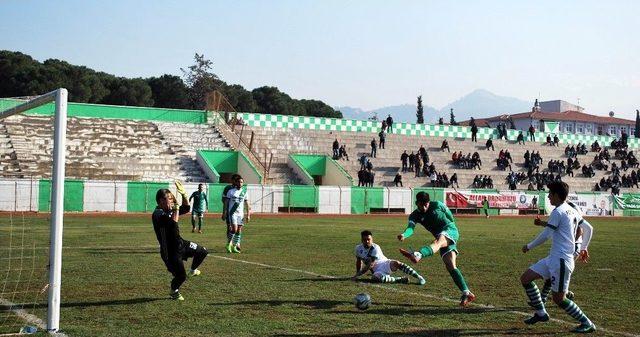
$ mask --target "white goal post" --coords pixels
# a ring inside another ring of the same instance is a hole
[[[50,238],[49,273],[48,301],[47,318],[47,330],[51,332],[59,331],[62,250],[63,219],[65,164],[66,140],[67,112],[67,103],[68,93],[66,89],[61,88],[29,100],[16,106],[0,112],[0,119],[24,112],[42,105],[55,101],[54,130],[52,180],[51,203]]]

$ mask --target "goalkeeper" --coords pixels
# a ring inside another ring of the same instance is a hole
[[[189,212],[190,208],[188,200],[186,196],[184,188],[180,182],[176,182],[176,186],[179,192],[182,196],[182,205],[178,206],[176,198],[170,190],[166,189],[161,189],[157,191],[156,196],[157,206],[152,215],[152,221],[155,233],[160,246],[160,251],[161,257],[168,270],[173,276],[171,283],[170,297],[175,300],[185,300],[178,290],[186,279],[187,274],[183,264],[189,257],[193,258],[192,264],[189,273],[190,276],[196,276],[201,273],[197,268],[203,261],[206,257],[208,253],[207,249],[195,243],[181,238],[178,225],[179,215],[185,214]]]

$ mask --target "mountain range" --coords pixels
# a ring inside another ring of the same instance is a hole
[[[457,122],[469,119],[470,117],[479,118],[489,117],[507,113],[511,114],[529,111],[533,105],[533,101],[527,101],[512,97],[500,96],[483,89],[478,89],[448,104],[440,109],[435,108],[427,103],[423,101],[423,106],[425,123],[436,123],[439,117],[442,117],[447,124],[450,119],[450,109],[454,108],[453,110]],[[416,122],[416,104],[400,104],[369,110],[365,110],[360,108],[347,106],[333,107],[342,112],[343,118],[365,120],[377,115],[378,119],[384,118],[390,114],[396,122]]]

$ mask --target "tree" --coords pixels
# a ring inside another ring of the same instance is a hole
[[[102,103],[106,104],[117,105],[146,106],[153,106],[153,102],[151,89],[145,80],[140,78],[130,79],[118,77],[112,78],[107,85],[110,92],[104,99]]]
[[[189,93],[187,87],[180,77],[166,74],[159,77],[153,77],[146,79],[152,93],[152,97],[155,107],[181,109],[189,107]]]
[[[453,110],[453,108],[451,108],[450,111],[450,125],[458,125],[458,123],[456,122]]]
[[[206,95],[210,92],[219,88],[222,84],[217,75],[211,72],[211,70],[213,63],[211,60],[205,59],[203,55],[196,53],[194,57],[195,64],[188,67],[188,70],[181,68],[188,89],[190,104],[192,109],[204,109],[206,102]]]
[[[417,124],[424,124],[424,114],[422,102],[422,97],[420,94],[417,99],[417,114],[416,112],[417,120]]]
[[[221,89],[221,91],[236,111],[243,112],[256,112],[258,107],[253,97],[252,92],[248,91],[240,85],[230,85],[224,84]]]
[[[640,111],[638,110],[636,110],[637,114],[636,118],[635,127],[634,137],[639,138],[640,138]]]

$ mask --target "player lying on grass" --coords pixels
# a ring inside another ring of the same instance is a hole
[[[372,273],[372,279],[377,282],[386,283],[409,283],[408,277],[394,277],[390,274],[398,270],[404,273],[415,277],[418,284],[423,285],[426,283],[424,278],[420,275],[411,267],[399,261],[388,259],[383,253],[379,245],[373,242],[372,232],[365,230],[361,232],[361,244],[357,245],[355,249],[356,261],[356,274],[351,278],[355,280],[370,270]]]
[[[416,202],[417,209],[410,214],[407,227],[403,233],[397,236],[399,241],[403,241],[413,235],[416,224],[420,224],[434,236],[435,240],[430,244],[421,248],[417,251],[413,252],[402,249],[399,251],[414,263],[416,263],[425,257],[432,256],[435,252],[439,252],[446,268],[450,274],[454,282],[462,293],[460,303],[461,306],[465,307],[471,302],[475,300],[476,296],[470,291],[462,274],[456,265],[456,259],[458,252],[456,244],[459,238],[459,233],[455,223],[452,213],[442,202],[436,201],[431,201],[428,194],[424,192],[420,192],[416,194]]]
[[[182,205],[178,206],[177,200],[171,191],[167,189],[161,189],[157,191],[156,196],[157,206],[152,215],[152,221],[155,233],[160,246],[160,251],[161,257],[168,270],[173,276],[171,283],[170,297],[175,300],[184,300],[183,296],[180,294],[179,289],[186,279],[187,275],[183,263],[189,258],[193,258],[192,264],[189,273],[190,276],[196,276],[200,274],[198,267],[206,257],[208,253],[207,249],[195,243],[181,238],[178,223],[180,215],[188,213],[190,208],[184,189],[180,183],[176,181],[176,186],[179,192],[182,196]]]
[[[537,286],[533,281],[537,279],[551,279],[552,300],[561,308],[580,323],[572,332],[585,333],[596,331],[596,327],[574,302],[566,297],[566,292],[569,287],[571,274],[574,268],[574,256],[577,230],[580,217],[577,211],[565,202],[569,191],[568,185],[563,182],[553,182],[547,185],[549,192],[548,196],[550,203],[555,207],[546,223],[537,218],[534,224],[546,226],[544,230],[530,243],[522,247],[523,254],[543,243],[548,239],[552,239],[550,254],[533,265],[521,275],[521,282],[526,291],[530,304],[536,311],[533,316],[525,320],[526,324],[549,321],[549,317]]]
[[[576,235],[577,239],[576,239],[574,255],[581,262],[587,263],[589,258],[588,246],[593,236],[593,226],[582,217],[582,213],[579,207],[569,201],[565,202],[570,206],[575,209],[579,216],[578,221],[578,230]],[[546,278],[541,294],[542,303],[546,303],[546,302],[551,291],[551,280]],[[566,297],[572,301],[576,295],[573,292],[567,289]],[[539,226],[544,226],[545,222],[541,221],[535,221],[535,224]]]

